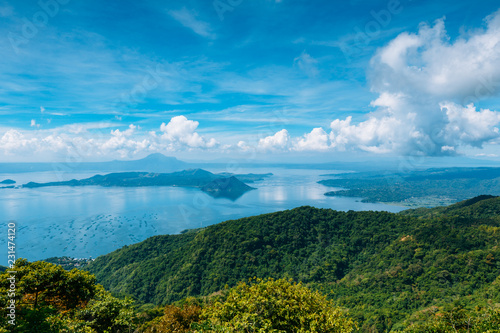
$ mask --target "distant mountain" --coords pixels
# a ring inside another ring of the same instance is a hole
[[[186,168],[188,164],[173,157],[168,157],[160,153],[154,153],[142,159],[129,161],[120,161],[116,160],[111,162],[106,162],[102,163],[102,167],[110,170],[117,171],[137,171],[160,172],[169,172],[181,170]]]
[[[43,172],[50,171],[68,173],[74,172],[89,171],[103,172],[134,171],[163,172],[169,172],[178,171],[187,168],[188,164],[173,157],[168,157],[159,153],[154,153],[142,159],[137,160],[125,161],[116,160],[107,162],[76,162],[36,163],[0,163],[0,173],[13,173],[36,172]]]
[[[9,179],[8,179],[1,181],[0,184],[9,185],[15,184],[16,182],[16,181]]]
[[[96,175],[89,178],[78,180],[74,179],[66,181],[42,183],[30,182],[22,186],[24,188],[33,188],[59,186],[79,186],[130,187],[155,186],[167,186],[196,187],[214,197],[223,197],[232,199],[236,199],[248,191],[254,189],[233,176],[229,177],[218,175],[202,169],[192,169],[171,173],[130,172],[114,173],[103,175]],[[264,175],[253,175],[249,178],[258,177],[256,178],[269,176],[269,174]]]

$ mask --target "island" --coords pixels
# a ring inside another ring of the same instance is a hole
[[[249,186],[241,181],[237,178],[233,176],[226,178],[219,178],[214,180],[200,189],[215,198],[223,197],[231,199],[236,199],[242,195],[242,194],[255,188]]]
[[[34,188],[54,186],[92,186],[115,187],[134,187],[157,186],[168,186],[191,187],[198,188],[210,195],[216,198],[228,198],[234,200],[238,198],[248,191],[256,189],[247,185],[239,179],[240,177],[250,182],[261,180],[273,174],[265,174],[233,175],[228,173],[216,174],[210,172],[202,169],[191,169],[182,171],[170,173],[132,172],[113,173],[102,175],[96,175],[87,179],[42,183],[30,182],[21,186],[24,188]]]
[[[16,183],[16,181],[10,179],[7,179],[2,181],[1,180],[0,184],[5,185],[12,185]]]

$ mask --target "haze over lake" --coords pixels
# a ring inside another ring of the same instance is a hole
[[[0,189],[0,218],[5,221],[12,220],[17,221],[17,246],[18,256],[33,261],[55,256],[85,257],[102,255],[127,245],[139,242],[154,235],[178,233],[186,229],[203,227],[228,220],[283,210],[305,205],[340,210],[381,210],[397,212],[404,208],[380,204],[362,203],[356,198],[325,197],[324,193],[332,189],[316,183],[320,180],[326,178],[319,175],[336,172],[329,170],[259,169],[238,170],[242,173],[262,173],[273,172],[273,176],[250,185],[258,188],[233,201],[226,199],[215,199],[197,189],[174,187],[137,187],[133,188],[88,186],[80,187],[48,187],[33,189]],[[56,174],[49,172],[38,173],[0,174],[1,179],[11,178],[21,184],[31,181],[53,181],[60,180]],[[65,179],[80,179],[94,175],[94,173],[64,174]],[[0,240],[0,246],[6,246],[5,240]],[[208,170],[214,172],[221,172],[225,170]]]

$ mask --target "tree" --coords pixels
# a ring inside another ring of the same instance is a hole
[[[171,305],[165,306],[164,312],[163,316],[153,321],[151,327],[146,328],[145,332],[149,333],[170,332],[192,332],[191,327],[192,329],[193,324],[199,322],[202,309],[200,305],[187,302],[181,306]]]
[[[4,327],[10,332],[40,332],[47,333],[51,332],[78,333],[107,333],[128,332],[132,322],[131,300],[122,300],[115,298],[101,286],[96,284],[95,276],[87,272],[74,269],[68,272],[60,266],[45,262],[36,262],[30,263],[25,259],[16,260],[14,267],[0,275],[0,301],[1,311],[0,333]],[[16,305],[16,326],[6,323],[7,313],[6,305],[9,300],[7,291],[10,287],[10,282],[7,278],[15,275],[16,283],[15,297]]]
[[[222,327],[231,332],[272,332],[277,333],[320,332],[324,333],[335,332],[343,333],[352,332],[356,326],[350,318],[323,295],[316,291],[312,291],[304,286],[285,279],[254,279],[249,284],[241,283],[229,290],[224,300],[206,308],[202,312],[202,317],[213,325]]]
[[[19,303],[23,306],[30,307],[35,310],[40,306],[52,306],[60,311],[67,311],[86,304],[95,294],[96,290],[95,282],[96,282],[95,276],[87,272],[74,269],[68,272],[60,266],[41,261],[30,263],[24,259],[19,259],[11,271],[16,271],[17,289],[17,294],[19,298]],[[2,279],[2,284],[6,283],[6,279]],[[9,275],[6,271],[2,275]],[[2,288],[7,286],[1,285]]]
[[[453,308],[446,310],[435,307],[416,313],[412,318],[413,323],[409,324],[403,332],[406,333],[428,332],[439,333],[489,333],[500,332],[500,308],[488,306],[486,307],[478,307],[474,310],[467,310],[461,305],[456,305]]]
[[[100,285],[97,285],[97,290],[96,297],[90,300],[87,306],[77,312],[75,317],[80,321],[85,323],[85,325],[93,329],[97,332],[115,333],[124,332],[128,332],[132,326],[134,315],[131,305],[134,302],[130,299],[119,299],[114,297]]]

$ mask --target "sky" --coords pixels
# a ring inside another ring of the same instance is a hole
[[[35,161],[91,161],[140,158],[155,152],[190,160],[235,158],[281,161],[326,161],[396,157],[446,157],[500,160],[500,6],[497,1],[364,0],[328,1],[259,0],[155,1],[0,0],[0,162]]]

